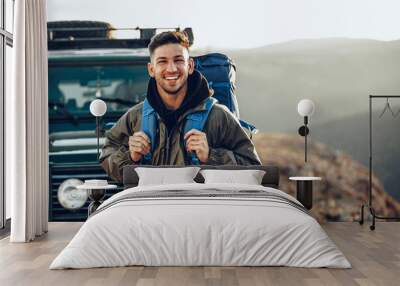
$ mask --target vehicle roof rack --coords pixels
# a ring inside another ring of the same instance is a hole
[[[114,48],[130,48],[134,49],[141,48],[146,48],[150,42],[151,38],[157,33],[157,30],[170,30],[181,31],[180,27],[174,28],[142,28],[138,27],[132,28],[114,28],[110,23],[94,21],[56,21],[54,22],[48,22],[48,50],[54,50],[77,49],[94,49],[99,48],[103,49]],[[118,39],[112,38],[112,31],[140,31],[140,37],[132,39]],[[190,45],[193,45],[193,35],[192,28],[186,28],[182,30],[189,38]]]

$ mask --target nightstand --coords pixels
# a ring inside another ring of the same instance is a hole
[[[313,181],[319,181],[322,179],[319,177],[290,177],[289,179],[293,181],[296,181],[297,185],[297,192],[296,196],[297,200],[303,204],[305,208],[309,210],[312,208],[313,202]]]
[[[88,217],[97,210],[97,208],[101,205],[102,201],[105,196],[107,188],[108,189],[114,189],[118,187],[115,185],[109,185],[106,180],[85,180],[85,184],[77,186],[78,189],[82,189],[87,190],[88,196],[90,198],[91,202],[89,206],[88,207]]]

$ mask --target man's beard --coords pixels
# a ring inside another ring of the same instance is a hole
[[[176,96],[185,86],[186,84],[187,86],[187,80],[186,78],[186,83],[182,84],[177,90],[170,90],[167,88],[166,88],[162,85],[161,84],[157,86],[161,87],[162,90],[169,95],[174,96]]]

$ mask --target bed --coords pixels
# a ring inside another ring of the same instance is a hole
[[[299,202],[291,196],[279,190],[279,169],[273,166],[261,166],[243,167],[231,166],[217,167],[224,169],[255,169],[266,170],[260,185],[231,183],[203,183],[202,175],[197,175],[193,183],[138,185],[138,176],[136,166],[126,166],[124,170],[124,184],[126,189],[106,200],[84,224],[72,240],[50,265],[50,269],[109,267],[136,265],[153,266],[277,266],[351,268],[350,263],[317,222]],[[203,169],[218,168],[204,165]]]

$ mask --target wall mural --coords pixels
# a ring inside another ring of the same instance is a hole
[[[368,200],[369,176],[369,94],[400,94],[400,41],[392,35],[386,39],[367,35],[361,30],[347,37],[331,37],[332,33],[321,30],[309,39],[293,26],[290,36],[276,32],[270,37],[275,37],[270,43],[255,32],[241,42],[227,30],[222,33],[213,33],[209,26],[195,17],[191,20],[162,22],[154,20],[153,24],[145,20],[140,25],[151,27],[192,25],[196,44],[196,26],[199,44],[192,49],[192,56],[213,52],[220,52],[229,56],[236,64],[236,92],[239,105],[240,117],[253,124],[261,131],[252,137],[263,164],[279,165],[281,172],[281,189],[293,195],[296,191],[296,183],[287,179],[291,176],[311,175],[321,177],[322,181],[316,183],[314,189],[314,206],[311,212],[320,221],[352,221],[358,219],[360,206]],[[88,108],[91,100],[99,95],[108,99],[108,111],[103,123],[115,121],[131,105],[142,100],[146,91],[148,78],[145,64],[128,66],[129,58],[115,60],[110,53],[106,56],[94,55],[80,57],[82,66],[68,64],[76,59],[73,54],[54,52],[49,44],[49,78],[50,158],[55,165],[51,190],[54,203],[50,209],[50,220],[62,220],[81,219],[87,214],[77,209],[70,213],[57,210],[61,207],[56,198],[57,191],[68,176],[63,175],[75,173],[76,177],[98,173],[99,169],[82,166],[72,171],[61,163],[92,162],[97,154],[81,154],[82,146],[96,146],[90,131],[82,137],[88,138],[71,144],[69,130],[94,130],[95,125]],[[400,115],[400,97],[374,101],[372,110],[373,132],[373,206],[378,214],[384,216],[400,216],[400,191],[398,187],[400,172],[400,134],[398,130]],[[92,20],[109,22],[118,27],[134,26],[138,24],[121,11],[122,18],[115,19],[99,10],[95,13],[76,13],[72,5],[66,6],[62,0],[49,2],[49,21]],[[304,122],[297,112],[297,103],[305,97],[315,102],[315,113],[309,118],[308,164],[304,163],[304,138],[298,135],[297,130]],[[330,15],[340,11],[340,7],[333,7]],[[253,37],[259,39],[252,47],[250,41]],[[377,31],[389,30],[384,26],[378,26]],[[226,20],[235,26],[232,15]],[[118,1],[128,6],[133,4]],[[265,17],[264,21],[274,18]]]

